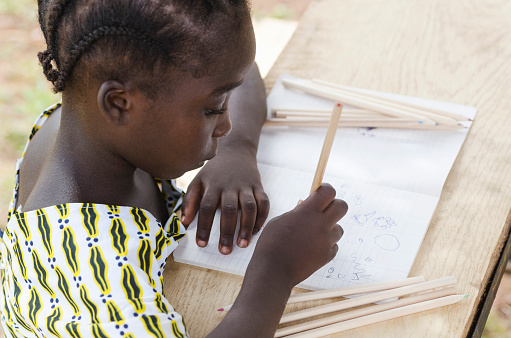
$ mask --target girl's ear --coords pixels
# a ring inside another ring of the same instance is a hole
[[[116,125],[124,125],[128,123],[130,119],[130,114],[133,107],[133,101],[135,98],[129,94],[127,86],[115,80],[108,80],[102,84],[98,92],[97,101],[98,99],[98,105],[102,113],[107,120],[107,121]]]

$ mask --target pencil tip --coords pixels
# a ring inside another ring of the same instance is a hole
[[[225,310],[222,308],[220,309],[216,310],[221,312]]]
[[[466,294],[464,298],[468,298],[469,297],[468,293],[467,296]]]
[[[337,103],[337,106],[340,107],[342,105],[339,103]]]
[[[425,123],[422,121],[418,121],[419,124]]]

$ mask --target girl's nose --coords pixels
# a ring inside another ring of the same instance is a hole
[[[227,111],[223,114],[218,116],[218,123],[214,131],[213,136],[214,137],[222,137],[228,135],[231,130],[232,126],[231,120],[230,119],[229,114]]]

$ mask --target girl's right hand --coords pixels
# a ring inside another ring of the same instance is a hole
[[[330,184],[323,184],[320,188],[291,211],[273,219],[267,224],[259,239],[253,256],[247,271],[248,276],[254,269],[260,273],[268,273],[271,278],[282,278],[282,283],[288,283],[291,287],[299,283],[334,258],[338,250],[337,243],[343,234],[343,229],[336,223],[347,213],[348,207],[345,201],[335,198],[336,192]]]
[[[293,286],[299,283],[335,257],[338,249],[337,242],[343,234],[343,229],[335,223],[346,214],[348,207],[344,201],[335,198],[336,193],[332,186],[324,183],[319,189],[291,211],[273,219],[267,224],[258,241],[254,253],[247,269],[241,290],[231,309],[219,325],[210,333],[209,337],[273,337]]]

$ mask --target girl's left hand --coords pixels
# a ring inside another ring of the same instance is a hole
[[[240,229],[236,242],[238,246],[243,248],[248,246],[252,236],[261,229],[269,213],[269,200],[263,188],[255,157],[248,153],[231,152],[219,154],[205,165],[190,184],[184,197],[182,209],[182,222],[186,227],[192,222],[197,212],[199,212],[197,226],[196,241],[199,246],[205,247],[208,242],[213,221],[217,209],[221,209],[219,251],[223,254],[231,254],[238,216],[238,211],[241,210]]]

